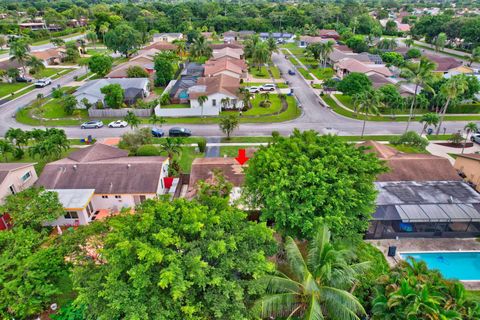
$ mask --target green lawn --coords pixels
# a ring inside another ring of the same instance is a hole
[[[222,157],[225,155],[229,157],[236,157],[238,154],[238,150],[241,149],[245,149],[245,147],[243,146],[221,146],[220,149],[220,156]],[[254,147],[248,147],[251,148],[256,148]]]
[[[278,95],[273,94],[269,94],[268,99],[271,103],[270,107],[266,108],[260,106],[260,102],[266,99],[261,95],[263,94],[256,94],[254,98],[253,98],[251,102],[253,107],[249,110],[245,112],[243,112],[243,115],[248,116],[254,116],[270,114],[280,111],[282,106],[281,101]]]
[[[21,89],[26,87],[30,85],[30,83],[26,83],[22,82],[23,83],[0,83],[0,97],[3,97]]]
[[[321,80],[326,80],[332,78],[334,74],[334,70],[331,68],[316,68],[308,70],[318,79]]]
[[[270,66],[270,70],[272,74],[274,79],[279,79],[281,78],[280,71],[278,68],[279,67],[274,66]]]
[[[162,105],[161,108],[170,109],[186,108],[190,108],[190,105],[188,104],[170,104],[166,105]]]
[[[87,48],[87,50],[86,54],[91,55],[98,55],[105,54],[109,54],[112,52],[108,49],[104,48],[96,48],[98,49],[91,48]]]
[[[163,92],[165,88],[163,87],[155,87],[154,86],[153,91],[155,94],[155,95],[160,96]]]
[[[96,73],[94,73],[90,71],[88,71],[88,72],[78,77],[77,76],[77,81],[82,81],[88,78],[89,77],[94,75]]]
[[[313,80],[313,78],[307,70],[302,68],[297,68],[297,69],[303,76],[306,80]]]
[[[74,70],[70,68],[45,68],[36,76],[39,78],[44,78],[51,77],[59,73],[62,73],[62,75],[64,74],[66,70]]]
[[[295,55],[300,54],[301,54],[304,52],[304,48],[299,48],[296,43],[286,43],[288,44],[283,44],[279,47],[288,49],[291,53]]]
[[[224,143],[261,143],[270,142],[274,139],[270,136],[235,136],[230,138],[228,141],[226,137],[222,137],[221,142]]]
[[[392,147],[402,152],[407,153],[413,153],[417,154],[419,153],[428,154],[430,153],[426,150],[423,150],[416,148],[412,146],[402,145],[394,145],[388,144],[388,146]]]
[[[258,67],[250,67],[249,70],[250,75],[255,78],[270,78],[270,74],[268,73],[267,68],[266,66],[261,66],[259,70]]]
[[[319,64],[315,59],[308,57],[306,57],[302,55],[296,55],[297,57],[303,65],[304,64],[307,68],[312,69],[317,68]]]
[[[196,158],[200,158],[204,157],[205,153],[198,153],[195,151],[195,147],[183,147],[180,155],[178,160],[180,166],[183,173],[189,173],[191,170],[191,165],[194,159]]]
[[[53,119],[74,117],[75,118],[81,117],[84,120],[88,120],[88,110],[76,110],[77,116],[71,116],[65,113],[65,111],[61,103],[61,99],[52,99],[39,108],[39,115],[44,118]]]
[[[294,66],[298,66],[299,64],[299,63],[295,58],[291,57],[290,56],[289,60]]]

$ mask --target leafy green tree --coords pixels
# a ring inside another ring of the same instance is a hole
[[[149,121],[154,126],[158,124],[161,126],[168,121],[164,118],[160,116],[158,116],[154,113],[150,116]]]
[[[444,83],[440,89],[441,94],[446,98],[445,104],[440,112],[440,119],[436,134],[438,135],[443,122],[444,117],[447,111],[449,105],[451,101],[455,99],[460,95],[464,93],[468,88],[468,84],[464,77],[455,76],[449,79]]]
[[[64,210],[62,205],[59,201],[57,192],[46,191],[42,188],[36,188],[32,187],[24,190],[13,195],[8,196],[5,200],[5,202],[1,207],[2,212],[8,212],[14,224],[19,225],[23,227],[30,228],[40,231],[42,227],[42,222],[50,222],[55,220],[64,214]]]
[[[354,52],[359,53],[368,51],[369,48],[364,36],[358,35],[350,38],[346,41],[346,45],[354,51]]]
[[[147,78],[149,77],[149,73],[143,68],[139,66],[131,66],[127,69],[126,73],[128,78]]]
[[[368,91],[372,89],[372,82],[365,74],[354,72],[347,74],[338,84],[337,89],[346,95],[352,95]]]
[[[6,74],[9,79],[10,77],[10,81],[14,83],[16,80],[20,75],[20,71],[16,68],[8,68]]]
[[[403,146],[407,146],[418,150],[418,152],[424,152],[429,143],[428,139],[422,137],[417,133],[413,131],[409,131],[399,136],[395,136],[389,140],[390,144],[395,145]]]
[[[436,68],[436,64],[426,58],[422,58],[419,63],[408,62],[402,70],[401,76],[405,78],[407,83],[411,83],[415,85],[414,96],[412,102],[410,106],[409,117],[406,128],[405,132],[407,132],[409,128],[411,120],[412,120],[415,114],[414,114],[418,92],[418,87],[423,87],[424,90],[429,91],[433,91],[429,85],[432,80],[433,76],[433,72]]]
[[[389,35],[396,35],[397,31],[398,33],[397,23],[393,20],[388,20],[385,27],[385,33]]]
[[[396,52],[386,52],[381,55],[382,61],[388,65],[393,65],[399,67],[403,66],[405,60],[402,55]]]
[[[21,65],[23,72],[24,77],[26,74],[26,64],[27,62],[30,58],[30,48],[27,41],[23,38],[14,41],[10,43],[10,60],[15,60]]]
[[[354,264],[349,257],[354,255],[353,251],[347,249],[337,250],[330,241],[330,233],[327,226],[323,225],[318,228],[309,244],[308,253],[303,255],[301,250],[293,238],[287,237],[285,245],[286,262],[280,261],[277,274],[267,276],[263,279],[267,284],[267,294],[257,302],[256,306],[259,310],[262,318],[290,316],[309,320],[318,319],[352,319],[361,320],[360,316],[366,314],[364,309],[358,300],[349,290],[353,289],[357,275],[368,267],[367,263]]]
[[[479,130],[478,125],[474,122],[470,122],[465,125],[464,130],[466,131],[465,140],[462,150],[462,155],[464,152],[465,146],[469,137],[469,136],[472,132],[474,133],[478,131]]]
[[[63,39],[59,38],[54,38],[50,39],[50,42],[56,47],[60,47],[64,45],[65,43],[65,41]]]
[[[119,52],[127,57],[129,57],[131,53],[138,49],[142,44],[142,40],[141,33],[137,31],[128,24],[122,24],[107,32],[104,37],[104,42],[107,47],[115,52]]]
[[[13,152],[13,146],[11,142],[7,140],[0,140],[0,154],[3,156],[4,162],[7,162],[8,154],[12,152]]]
[[[419,122],[424,125],[423,126],[420,136],[421,135],[423,135],[428,127],[429,126],[433,125],[436,129],[437,127],[440,119],[438,114],[436,113],[425,113],[427,114],[423,114]]]
[[[392,39],[384,38],[377,43],[377,47],[378,49],[387,50],[394,50],[398,45],[395,39]]]
[[[408,39],[407,37],[404,41],[405,45],[409,48],[414,44],[414,40],[410,37]]]
[[[72,62],[76,62],[79,60],[80,56],[79,50],[75,41],[70,41],[65,44],[66,49],[65,60],[66,61]]]
[[[132,130],[138,127],[141,122],[140,118],[135,115],[136,114],[131,111],[128,111],[126,116],[124,117],[124,121],[126,121],[130,126]]]
[[[435,47],[435,51],[440,51],[444,49],[447,40],[447,36],[446,34],[442,32],[443,33],[438,34],[436,38],[435,39],[435,43],[434,41]]]
[[[110,84],[108,85],[103,87],[99,90],[104,94],[104,100],[107,106],[111,108],[120,108],[122,105],[125,99],[124,98],[124,91],[120,84]]]
[[[154,68],[156,73],[154,74],[156,75],[155,80],[155,85],[158,86],[165,86],[173,79],[174,73],[174,69],[172,63],[168,60],[160,56],[157,56],[154,61]]]
[[[70,94],[69,94],[62,96],[61,104],[67,115],[72,115],[75,110],[77,106],[77,101],[76,97]]]
[[[39,73],[46,68],[45,67],[45,66],[41,60],[33,56],[32,55],[26,63],[26,67],[27,65],[29,68],[29,73],[33,75],[37,78],[39,77]]]
[[[412,48],[407,51],[406,55],[408,59],[414,59],[422,57],[420,56],[422,55],[420,50],[416,48]]]
[[[219,126],[222,132],[226,134],[227,136],[228,141],[230,138],[231,133],[239,126],[239,120],[238,115],[234,114],[232,114],[227,116],[220,119]]]
[[[369,220],[375,207],[376,192],[373,183],[377,175],[386,170],[375,156],[342,141],[336,136],[321,136],[315,131],[300,132],[296,129],[290,137],[279,137],[268,146],[262,146],[249,161],[249,165],[245,170],[245,182],[244,195],[250,206],[261,210],[261,220],[274,222],[274,228],[284,234],[302,238],[306,238],[314,234],[316,221],[324,221],[335,234],[344,237],[352,237],[360,235],[367,229]]]
[[[128,132],[122,135],[121,140],[118,146],[123,149],[128,149],[132,154],[136,154],[137,150],[144,145],[151,144],[153,136],[150,128],[140,128],[132,132]]]
[[[90,57],[88,61],[88,67],[90,71],[95,73],[102,77],[109,73],[112,68],[113,62],[112,58],[110,56],[104,55],[95,55],[91,57]]]
[[[96,33],[92,31],[91,31],[86,34],[86,39],[94,45],[94,49],[96,49],[96,44],[98,40],[98,37]]]
[[[25,146],[28,144],[29,137],[27,132],[19,128],[9,128],[5,134],[5,138],[9,140],[10,142],[14,143],[16,147],[20,147]]]
[[[474,48],[471,53],[469,57],[468,58],[468,66],[470,66],[474,63],[476,62],[480,62],[480,46],[475,48]]]
[[[69,141],[66,136],[63,130],[53,129],[46,129],[46,131],[40,130],[35,133],[35,130],[29,133],[33,135],[39,133],[39,135],[35,138],[36,142],[35,144],[28,148],[29,155],[33,158],[37,157],[46,159],[51,160],[60,158],[65,151],[69,149]]]
[[[312,57],[314,60],[318,61],[320,58],[321,53],[322,49],[322,43],[310,43],[305,49],[305,54]]]
[[[397,87],[395,85],[391,84],[386,84],[388,85],[384,85],[378,89],[379,95],[380,93],[380,100],[383,106],[384,106],[391,109],[392,117],[396,116],[395,115],[395,110],[398,109],[403,109],[404,104],[404,100],[403,98],[398,91]]]
[[[274,269],[267,256],[274,253],[275,248],[271,230],[262,223],[250,222],[243,211],[229,206],[228,199],[215,196],[203,196],[189,202],[183,199],[169,200],[148,200],[136,209],[136,215],[122,214],[107,221],[111,229],[103,241],[102,256],[105,260],[103,264],[84,263],[75,268],[74,279],[78,296],[75,302],[87,305],[86,318],[105,319],[228,319],[251,319],[249,306],[264,292],[264,288],[255,280]]]

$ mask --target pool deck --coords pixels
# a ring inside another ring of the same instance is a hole
[[[388,262],[391,267],[395,266],[402,259],[399,254],[402,252],[417,252],[454,251],[460,252],[465,251],[480,251],[480,242],[475,238],[399,238],[398,240],[394,239],[368,240],[366,241],[378,248],[385,256]],[[480,290],[480,281],[462,281],[462,282],[468,290]],[[389,246],[397,246],[396,257],[390,257],[387,256]]]

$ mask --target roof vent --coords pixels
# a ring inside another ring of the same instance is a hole
[[[77,169],[77,165],[75,165],[77,164],[73,165],[73,169],[76,170]]]
[[[449,203],[452,204],[454,203],[454,200],[452,196],[450,196],[448,200]]]
[[[131,164],[127,164],[127,168],[130,168],[131,166]]]

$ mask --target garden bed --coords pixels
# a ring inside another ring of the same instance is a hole
[[[460,143],[444,142],[437,142],[435,144],[447,147],[456,148],[462,148],[464,147],[464,143]],[[465,147],[468,148],[473,146],[473,143],[471,142],[467,142],[466,144],[465,142]]]

